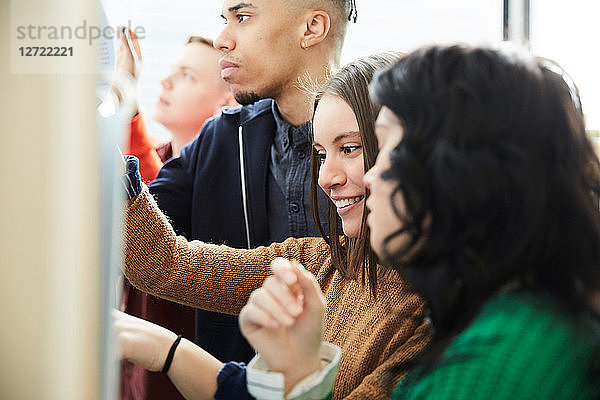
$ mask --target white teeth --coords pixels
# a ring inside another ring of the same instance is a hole
[[[353,198],[351,198],[339,200],[334,201],[335,204],[337,208],[343,208],[355,203],[363,199],[365,197],[361,195]]]

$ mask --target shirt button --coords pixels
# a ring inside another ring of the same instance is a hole
[[[302,160],[303,159],[306,157],[306,153],[304,151],[300,151],[300,153],[299,151],[297,155],[298,157],[298,158]]]
[[[290,203],[289,208],[290,212],[294,213],[298,213],[300,209],[300,208],[298,204],[299,203],[294,202]]]

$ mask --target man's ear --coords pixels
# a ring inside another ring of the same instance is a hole
[[[322,42],[326,39],[330,31],[331,25],[331,20],[329,14],[322,10],[312,10],[307,13],[304,20],[303,31],[301,35],[301,39],[300,46],[305,49],[309,48]]]

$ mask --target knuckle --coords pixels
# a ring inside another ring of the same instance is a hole
[[[266,278],[263,284],[263,287],[269,287],[273,286],[277,281],[277,278],[274,276],[268,276],[270,277]]]
[[[254,303],[257,301],[257,297],[260,297],[260,294],[263,289],[262,288],[258,288],[251,293],[248,302],[250,303]]]

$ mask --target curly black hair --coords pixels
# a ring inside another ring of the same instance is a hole
[[[524,288],[549,295],[575,318],[592,315],[599,319],[589,300],[590,293],[600,293],[600,165],[592,143],[587,136],[577,88],[556,63],[513,50],[458,46],[432,46],[417,50],[376,76],[371,86],[371,93],[375,101],[391,110],[401,121],[404,137],[390,155],[391,166],[381,177],[392,181],[406,203],[404,212],[397,211],[403,222],[402,228],[387,239],[380,260],[386,265],[399,270],[427,300],[434,329],[432,342],[418,362],[425,371],[435,365],[450,339],[465,328],[484,302],[507,286]],[[401,234],[411,238],[400,251],[389,251],[389,241]]]

